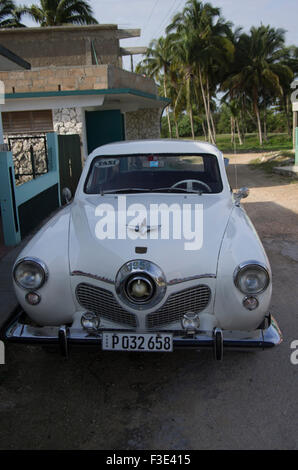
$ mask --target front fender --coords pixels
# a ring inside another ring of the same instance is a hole
[[[223,239],[218,260],[216,290],[214,309],[215,315],[221,328],[227,330],[254,330],[261,324],[268,311],[271,299],[272,290],[271,273],[270,265],[267,256],[260,240],[252,223],[243,208],[235,206],[231,214]],[[257,261],[264,264],[268,268],[270,276],[270,283],[265,292],[257,295],[259,305],[255,310],[251,311],[247,310],[243,305],[243,300],[246,295],[242,293],[235,287],[233,276],[235,268],[240,264],[251,260]]]
[[[17,298],[22,307],[32,320],[41,325],[55,326],[71,322],[75,311],[75,307],[70,284],[69,263],[68,247],[69,239],[69,221],[70,215],[69,206],[63,209],[50,220],[31,240],[19,255],[16,262],[20,259],[26,257],[33,257],[41,259],[47,266],[49,272],[49,276],[46,282],[40,289],[36,291],[41,297],[41,302],[35,306],[29,305],[25,298],[28,291],[21,288],[14,282],[14,286]]]

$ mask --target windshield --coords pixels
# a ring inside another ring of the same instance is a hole
[[[177,154],[147,154],[143,155],[99,156],[95,157],[91,164],[85,185],[85,192],[88,194],[100,194],[116,192],[145,192],[149,191],[158,192],[177,192],[218,193],[222,191],[222,183],[216,156],[204,154],[195,155]]]

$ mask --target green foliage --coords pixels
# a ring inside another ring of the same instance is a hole
[[[138,69],[160,82],[159,93],[171,99],[171,110],[178,122],[179,136],[188,137],[192,135],[191,121],[195,136],[203,134],[203,122],[209,141],[214,142],[217,134],[236,132],[236,141],[238,141],[238,130],[245,146],[254,149],[277,145],[289,147],[292,123],[291,118],[290,86],[294,76],[298,76],[298,46],[285,47],[285,30],[263,25],[251,28],[248,33],[244,33],[241,28],[232,29],[232,24],[221,16],[221,10],[213,5],[196,0],[187,0],[182,11],[175,14],[166,30],[166,36],[152,41],[147,56]],[[286,141],[279,142],[277,137],[273,143],[271,136],[267,142],[267,132],[283,133],[287,132]],[[168,121],[163,119],[162,136],[169,137]],[[176,135],[174,119],[170,117],[172,136]],[[223,92],[219,109],[215,106],[219,92]],[[258,132],[259,144],[254,135],[253,143],[249,134]],[[230,135],[226,145],[231,141]]]
[[[191,136],[191,126],[189,116],[184,113],[178,118],[178,127],[179,137],[183,138]],[[167,117],[164,116],[162,119],[161,136],[165,138],[169,138],[169,133]],[[201,135],[203,132],[201,121],[199,117],[194,116],[194,130],[196,136]],[[172,133],[175,137],[175,124],[174,120],[173,113],[170,113],[170,121],[171,123]]]
[[[285,112],[275,112],[274,110],[270,109],[271,110],[267,110],[267,128],[269,132],[280,133],[286,132],[287,130],[287,121],[286,117]]]
[[[32,4],[30,7],[22,6],[22,13],[29,16],[41,26],[57,26],[67,24],[77,24],[81,25],[86,24],[98,24],[97,20],[93,16],[93,12],[88,0],[39,0],[39,4]]]
[[[21,22],[22,12],[22,8],[18,8],[13,0],[0,0],[0,28],[26,27]]]
[[[292,148],[292,140],[288,134],[281,134],[273,133],[268,135],[268,141],[263,142],[263,146],[260,146],[257,133],[253,133],[251,134],[247,134],[243,146],[240,146],[237,140],[235,148],[231,143],[231,138],[230,134],[221,135],[217,135],[217,145],[222,151],[232,153],[236,150],[237,153],[254,152],[270,151],[289,150]]]
[[[227,134],[230,132],[231,126],[231,112],[228,107],[224,104],[221,108],[219,115],[219,118],[217,126],[217,132],[220,134]]]

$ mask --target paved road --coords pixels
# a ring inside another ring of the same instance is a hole
[[[7,352],[7,365],[0,368],[0,449],[225,449],[298,449],[298,367],[290,363],[290,342],[298,337],[297,279],[298,273],[298,184],[286,184],[286,180],[278,176],[269,177],[258,171],[251,171],[245,163],[252,157],[243,156],[231,159],[238,168],[238,186],[249,185],[251,194],[245,205],[262,238],[272,264],[274,280],[272,312],[278,320],[285,337],[284,343],[277,349],[262,353],[226,353],[223,363],[216,363],[209,352],[182,352],[169,355],[154,355],[75,352],[69,361],[34,347],[10,346]],[[232,185],[235,166],[230,165]]]

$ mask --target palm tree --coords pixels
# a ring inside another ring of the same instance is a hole
[[[263,145],[263,137],[260,112],[261,102],[266,103],[270,102],[270,98],[282,97],[283,91],[281,84],[281,80],[287,76],[289,80],[293,75],[291,69],[280,62],[281,55],[284,45],[284,30],[272,28],[268,26],[261,25],[259,28],[252,27],[249,34],[241,34],[236,49],[234,65],[231,73],[222,85],[222,90],[228,90],[232,100],[235,96],[248,95],[252,101],[254,111],[257,121],[257,125],[260,145]]]
[[[21,22],[22,10],[19,8],[17,8],[13,0],[0,0],[0,27],[3,28],[22,27],[26,27]]]
[[[198,82],[204,105],[209,139],[213,143],[215,143],[215,128],[212,116],[211,107],[212,94],[214,96],[218,83],[217,75],[215,72],[218,67],[225,68],[228,63],[233,59],[234,47],[229,37],[231,23],[225,21],[220,15],[220,9],[214,7],[208,3],[204,4],[197,0],[188,0],[185,7],[181,13],[176,14],[167,29],[167,33],[174,31],[173,37],[177,40],[172,42],[175,49],[175,55],[178,61],[185,71],[185,80],[188,87],[188,94],[190,94],[190,85],[195,86],[198,77]],[[197,97],[197,102],[199,102],[197,90],[195,90]]]
[[[93,11],[88,1],[80,0],[39,0],[39,5],[33,4],[29,7],[23,6],[22,9],[23,13],[28,15],[41,26],[58,26],[66,24],[98,24],[97,20],[93,16]]]

